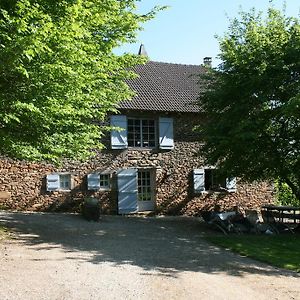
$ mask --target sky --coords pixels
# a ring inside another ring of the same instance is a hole
[[[138,3],[138,12],[145,13],[152,9],[155,5],[167,5],[169,8],[158,13],[154,19],[144,24],[144,30],[138,34],[137,43],[125,45],[116,50],[116,54],[129,53],[137,53],[141,43],[144,44],[150,60],[164,62],[188,64],[202,64],[203,58],[207,56],[213,58],[213,66],[217,66],[220,61],[216,58],[219,52],[218,42],[215,36],[222,36],[228,28],[229,23],[229,19],[237,17],[240,10],[247,11],[254,7],[258,11],[267,11],[270,0],[142,0]],[[277,8],[281,9],[286,2],[286,16],[300,16],[300,0],[274,0],[270,2]]]

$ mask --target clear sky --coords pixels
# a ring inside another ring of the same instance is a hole
[[[267,11],[270,0],[141,0],[138,4],[139,12],[145,13],[156,5],[169,5],[169,9],[159,12],[155,18],[144,25],[144,30],[139,33],[136,44],[125,45],[116,51],[119,55],[125,52],[133,53],[137,53],[140,43],[144,44],[148,53],[150,60],[165,62],[189,64],[202,64],[204,56],[209,56],[213,58],[213,64],[215,67],[218,63],[216,57],[219,52],[218,42],[214,35],[222,35],[227,30],[229,23],[228,18],[233,18],[237,16],[240,9],[248,12],[253,6],[258,10]],[[300,12],[300,0],[273,0],[273,5],[277,8],[282,8],[285,1],[286,4],[286,16],[299,16]]]

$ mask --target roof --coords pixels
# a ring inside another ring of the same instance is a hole
[[[187,112],[199,112],[199,108],[195,103],[198,97],[200,88],[198,84],[199,78],[197,75],[204,72],[204,68],[199,65],[190,65],[166,63],[150,61],[143,65],[138,65],[133,69],[140,77],[126,81],[128,84],[136,93],[132,100],[127,100],[120,102],[119,107],[121,109],[150,111]]]

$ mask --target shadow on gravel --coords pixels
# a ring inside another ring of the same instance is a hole
[[[242,276],[247,273],[284,276],[298,276],[291,272],[278,270],[218,248],[207,243],[202,238],[205,228],[199,221],[193,218],[152,218],[112,216],[102,216],[101,221],[97,223],[84,220],[78,215],[67,214],[33,213],[13,213],[0,211],[0,223],[14,230],[18,240],[38,251],[45,251],[45,258],[38,261],[48,260],[47,251],[57,247],[65,252],[65,258],[81,261],[88,261],[95,264],[107,262],[117,265],[128,264],[142,268],[148,273],[152,271],[161,276],[171,276],[176,277],[179,272],[188,271],[211,273],[223,272],[233,276]]]

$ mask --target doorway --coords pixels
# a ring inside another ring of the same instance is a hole
[[[154,198],[154,185],[155,187],[154,180],[154,171],[151,169],[139,169],[138,172],[138,177],[137,181],[138,187],[138,211],[150,211],[154,210],[155,203]]]

